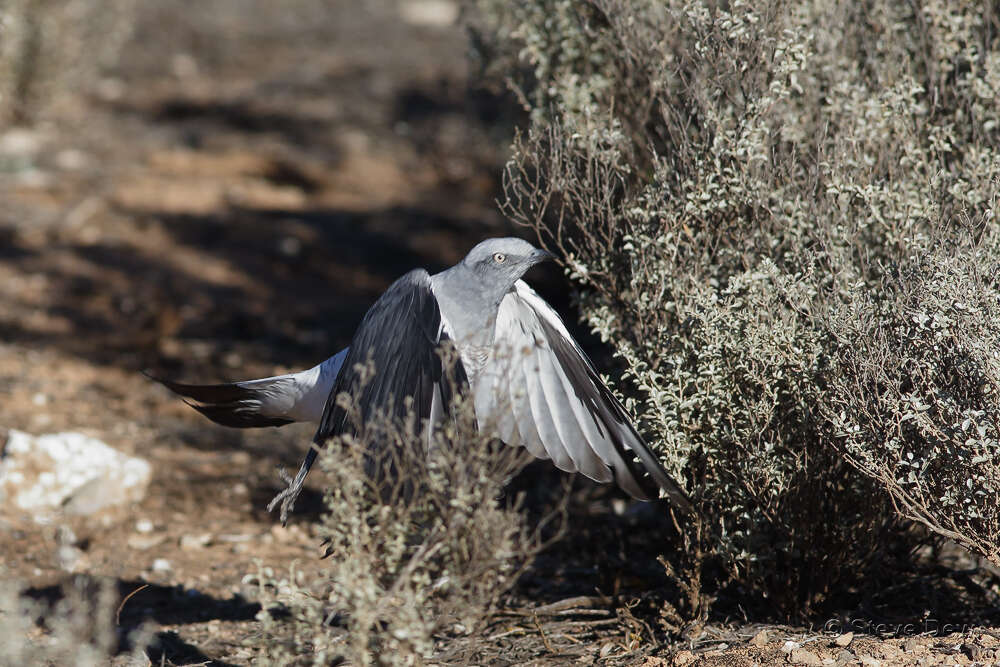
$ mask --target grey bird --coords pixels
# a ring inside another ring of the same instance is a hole
[[[294,481],[267,506],[270,511],[280,502],[285,519],[320,448],[331,438],[351,431],[348,416],[335,399],[342,392],[352,393],[363,417],[379,413],[404,417],[410,408],[433,425],[445,416],[453,391],[470,391],[480,427],[488,425],[505,444],[525,447],[534,457],[549,459],[562,471],[579,472],[596,482],[614,482],[635,499],[650,500],[662,491],[675,507],[690,513],[690,500],[638,435],[622,405],[610,392],[555,310],[520,278],[530,267],[553,256],[518,238],[497,238],[480,242],[456,265],[432,276],[422,268],[411,271],[392,284],[366,313],[347,348],[311,369],[302,372],[228,384],[196,385],[159,380],[207,417],[222,425],[238,427],[278,426],[300,420],[319,423],[312,445]],[[445,378],[439,348],[451,343],[459,352],[452,383]],[[359,382],[360,364],[374,363],[374,376],[362,387]]]

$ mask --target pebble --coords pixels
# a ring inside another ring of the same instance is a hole
[[[839,665],[843,665],[854,664],[857,660],[857,656],[852,652],[848,650],[843,650],[837,656],[835,664]]]
[[[983,662],[988,658],[986,650],[981,646],[964,642],[961,647],[962,652],[971,660],[977,662]]]
[[[781,650],[785,653],[789,653],[792,651],[801,647],[800,643],[789,640],[784,643]]]
[[[171,571],[172,569],[171,563],[166,559],[162,558],[158,558],[153,561],[151,568],[155,572],[163,573]]]
[[[82,551],[74,546],[67,544],[58,547],[57,554],[60,569],[67,572],[73,573],[82,569],[81,565],[81,561],[84,555]]]
[[[695,655],[690,651],[686,650],[682,650],[675,655],[673,660],[673,664],[678,667],[683,667],[695,661],[696,659]]]
[[[407,23],[418,26],[440,28],[453,25],[458,19],[460,9],[458,4],[450,0],[410,0],[409,2],[401,3],[399,7],[402,19]]]
[[[841,647],[846,647],[850,644],[854,637],[854,632],[849,632],[839,635],[834,641],[834,645]]]
[[[127,546],[132,549],[139,550],[147,550],[159,545],[166,540],[166,535],[141,535],[133,534],[128,537],[127,542]]]
[[[802,648],[792,649],[789,656],[789,660],[794,664],[812,666],[821,666],[823,663],[819,656],[813,652]]]
[[[180,548],[184,550],[197,550],[202,549],[211,543],[213,536],[209,533],[202,533],[204,534],[192,535],[184,535],[180,537],[179,544]]]
[[[761,630],[750,640],[750,644],[757,647],[764,647],[768,642],[768,634],[766,630]]]

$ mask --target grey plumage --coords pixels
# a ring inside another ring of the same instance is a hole
[[[489,428],[508,445],[519,446],[569,472],[579,472],[599,482],[614,481],[634,498],[649,500],[662,490],[676,507],[689,512],[691,502],[638,435],[621,404],[612,395],[554,310],[520,278],[527,269],[551,256],[519,238],[490,239],[475,246],[459,264],[432,276],[419,268],[398,279],[371,307],[356,331],[350,347],[306,372],[231,384],[202,386],[163,382],[212,420],[231,426],[279,425],[293,421],[316,421],[320,424],[307,457],[289,488],[271,502],[269,510],[281,503],[284,521],[320,448],[331,437],[349,432],[353,428],[335,399],[340,392],[348,392],[355,398],[364,419],[377,411],[402,417],[409,407],[432,422],[442,417],[454,391],[471,391],[480,428]],[[438,347],[451,341],[461,357],[454,374],[444,372]],[[375,375],[362,387],[359,383],[357,365],[371,360]]]

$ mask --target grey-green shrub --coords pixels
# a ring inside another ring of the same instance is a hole
[[[261,658],[278,664],[299,663],[326,665],[337,656],[346,657],[351,664],[418,665],[440,650],[436,642],[450,636],[461,636],[478,628],[542,543],[536,531],[525,528],[516,503],[499,501],[505,482],[527,462],[524,452],[480,435],[471,402],[457,401],[452,412],[458,416],[426,440],[415,419],[370,418],[358,437],[333,438],[319,458],[324,474],[326,512],[318,528],[330,553],[321,576],[305,577],[293,566],[285,578],[266,568],[250,579],[258,583],[265,609],[259,615],[267,641],[253,643]],[[345,393],[337,399],[350,411],[351,402]],[[339,627],[331,627],[329,620],[340,617]],[[354,423],[362,423],[357,411],[353,411]],[[279,603],[284,613],[273,613]]]
[[[912,259],[889,273],[880,292],[861,289],[832,313],[831,330],[837,332],[837,367],[829,407],[849,461],[889,489],[899,513],[1000,563],[1000,401],[1000,253],[993,242],[950,250]]]
[[[870,464],[853,471],[862,450],[881,462],[883,439],[845,441],[844,425],[829,416],[842,397],[842,338],[845,310],[869,292],[890,303],[886,272],[964,230],[963,220],[988,209],[1000,170],[998,111],[1000,52],[993,50],[999,19],[979,3],[829,2],[710,3],[685,0],[608,0],[582,4],[564,0],[476,0],[473,24],[494,52],[493,69],[507,73],[531,115],[506,170],[504,210],[516,221],[531,226],[563,257],[568,273],[581,284],[582,316],[623,359],[633,407],[668,467],[685,481],[703,510],[704,524],[687,527],[686,545],[721,567],[749,598],[755,593],[786,615],[798,615],[878,562],[884,531],[893,530],[899,498]],[[859,351],[879,347],[864,340],[879,329],[855,325]],[[1000,348],[995,330],[979,327],[980,346]],[[974,402],[954,406],[944,419],[982,407]],[[964,255],[986,275],[983,253]],[[930,527],[957,525],[938,516]],[[996,218],[984,216],[983,225],[995,230]],[[925,265],[906,280],[924,279]],[[953,483],[944,475],[935,489]]]

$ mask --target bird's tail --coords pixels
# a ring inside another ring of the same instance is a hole
[[[175,382],[145,374],[150,378],[162,384],[184,399],[186,403],[213,421],[224,426],[243,428],[273,426],[280,426],[296,421],[283,416],[266,414],[269,383],[261,384],[261,380],[256,381],[201,385]]]
[[[277,426],[299,421],[319,422],[328,396],[348,350],[345,349],[313,368],[296,373],[240,382],[202,385],[181,383],[146,375],[182,397],[191,406],[213,421],[222,425],[239,428]]]

